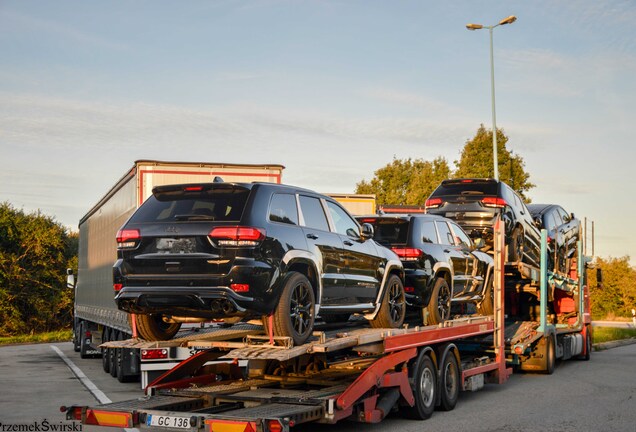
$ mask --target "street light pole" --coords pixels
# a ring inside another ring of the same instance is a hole
[[[494,66],[493,41],[493,32],[494,28],[503,25],[510,24],[516,21],[517,18],[513,15],[512,15],[502,20],[497,24],[489,26],[484,26],[480,24],[467,24],[466,28],[472,31],[486,28],[489,30],[490,52],[491,80],[491,100],[492,116],[493,130],[492,134],[493,150],[494,179],[499,180],[498,160],[497,137],[496,117],[495,100],[495,89]]]

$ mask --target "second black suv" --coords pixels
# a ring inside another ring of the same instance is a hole
[[[505,226],[505,235],[507,250],[506,262],[521,262],[538,267],[540,263],[540,247],[541,241],[540,232],[536,227],[530,212],[523,201],[515,191],[503,182],[492,179],[464,179],[444,180],[424,203],[427,213],[439,215],[452,219],[464,228],[471,236],[484,238],[486,245],[492,247],[493,241],[493,225],[497,216],[501,217]]]
[[[451,317],[451,304],[466,303],[476,304],[479,312],[485,315],[493,314],[493,259],[489,254],[481,251],[460,226],[448,219],[432,215],[392,215],[390,216],[358,217],[359,222],[372,224],[374,228],[374,239],[381,244],[391,248],[401,259],[405,269],[405,288],[407,304],[427,312],[425,324],[437,324]]]
[[[376,327],[399,327],[404,319],[406,307],[403,284],[403,267],[397,255],[373,241],[373,227],[361,226],[333,199],[305,189],[268,183],[206,183],[154,187],[152,195],[128,220],[117,235],[118,259],[113,268],[117,304],[120,309],[137,315],[137,328],[142,337],[151,340],[169,339],[175,334],[181,323],[220,318],[235,321],[248,318],[262,318],[265,326],[274,335],[290,337],[295,344],[304,343],[312,333],[315,317],[361,313]]]

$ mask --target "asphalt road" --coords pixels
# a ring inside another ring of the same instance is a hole
[[[300,431],[367,432],[452,431],[504,431],[508,432],[529,431],[623,431],[636,432],[636,344],[593,353],[591,362],[571,361],[560,363],[552,376],[515,373],[505,385],[489,385],[475,393],[462,393],[455,411],[445,413],[437,412],[426,422],[404,420],[395,415],[376,425],[364,425],[352,422],[343,422],[334,426],[316,425],[297,427]],[[113,401],[135,398],[143,395],[137,383],[122,384],[101,371],[101,362],[97,359],[82,360],[72,350],[71,343],[0,346],[0,417],[0,432],[8,425],[39,423],[40,427],[45,420],[51,425],[68,424],[59,410],[60,405],[81,404],[97,404],[96,398],[75,375],[52,346],[56,347],[73,362],[94,385],[103,396]],[[95,431],[101,428],[83,427],[83,431]]]

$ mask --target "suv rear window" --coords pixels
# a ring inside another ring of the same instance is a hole
[[[498,184],[496,181],[488,180],[473,180],[469,181],[463,180],[455,180],[451,181],[444,181],[433,193],[431,197],[453,195],[480,195],[487,196],[498,195]]]
[[[374,240],[383,245],[405,244],[407,243],[409,228],[409,221],[404,219],[394,218],[389,218],[385,219],[376,219],[372,224],[374,227]]]
[[[173,191],[159,192],[148,198],[131,218],[130,222],[142,223],[149,222],[200,221],[240,221],[245,206],[250,193],[250,189],[238,188],[220,188],[216,189],[209,189],[198,192]]]

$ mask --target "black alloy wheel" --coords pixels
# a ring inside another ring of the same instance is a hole
[[[301,345],[311,336],[313,329],[315,317],[315,298],[312,285],[305,275],[297,272],[291,272],[286,276],[283,286],[281,297],[274,312],[273,321],[273,332],[275,336],[290,337],[295,345]],[[265,327],[267,330],[267,316],[263,317]]]
[[[375,318],[370,323],[373,328],[397,328],[403,325],[406,314],[406,299],[402,280],[396,275],[391,275],[387,283],[387,287],[381,302],[379,310]]]
[[[432,324],[432,325],[441,323],[450,318],[451,304],[452,294],[449,286],[447,282],[443,277],[436,278],[436,280],[428,307],[428,320],[427,324]]]

